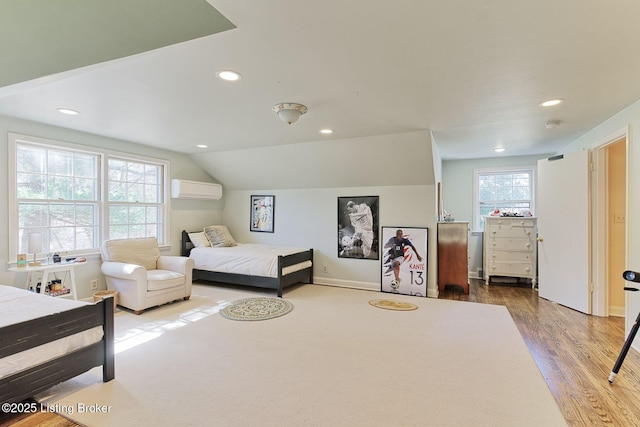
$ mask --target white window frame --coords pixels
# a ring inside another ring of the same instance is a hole
[[[109,239],[108,214],[109,204],[107,198],[108,177],[107,172],[107,162],[109,158],[161,165],[163,175],[161,179],[161,185],[162,223],[158,242],[160,246],[170,246],[169,233],[169,212],[170,206],[168,194],[170,174],[170,162],[167,160],[109,150],[98,147],[92,147],[60,141],[13,133],[8,133],[8,207],[9,235],[9,260],[15,260],[18,254],[19,242],[19,227],[17,188],[17,145],[22,142],[32,145],[38,145],[55,149],[66,150],[98,155],[99,159],[98,172],[98,243]],[[99,246],[88,250],[71,251],[64,254],[90,256],[99,254]]]
[[[531,212],[535,215],[536,202],[535,197],[536,193],[536,189],[535,185],[536,181],[536,168],[533,166],[510,166],[505,167],[481,168],[474,169],[473,198],[473,231],[482,232],[483,228],[481,222],[479,194],[479,176],[492,173],[498,174],[503,173],[520,173],[525,172],[531,174],[531,196],[530,200],[531,206]]]

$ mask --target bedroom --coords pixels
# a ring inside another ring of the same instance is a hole
[[[171,161],[171,177],[201,181],[221,181],[224,189],[223,200],[216,201],[171,200],[170,229],[171,253],[178,253],[180,230],[220,223],[228,223],[236,238],[314,247],[317,251],[317,263],[328,270],[318,272],[316,281],[355,287],[369,288],[376,285],[379,275],[378,266],[372,261],[338,260],[335,255],[336,197],[379,194],[384,225],[419,225],[435,229],[436,183],[442,180],[445,206],[458,199],[459,189],[444,180],[448,166],[448,159],[439,160],[443,147],[425,126],[412,123],[399,129],[379,133],[372,126],[368,135],[338,133],[330,140],[311,139],[309,128],[320,114],[321,96],[313,105],[309,102],[310,111],[291,127],[280,122],[270,109],[273,103],[306,96],[297,92],[284,92],[259,109],[267,111],[263,120],[264,129],[274,129],[283,145],[270,147],[237,148],[228,146],[225,150],[207,153],[188,146],[188,152],[173,152],[166,149],[177,141],[192,140],[190,130],[184,128],[161,149],[135,143],[136,136],[106,137],[83,129],[71,130],[75,125],[66,119],[57,126],[46,123],[51,119],[29,120],[29,116],[13,117],[23,103],[10,98],[20,89],[38,89],[28,83],[2,88],[3,107],[0,122],[0,151],[7,153],[7,134],[11,132],[165,159]],[[634,130],[640,123],[640,105],[632,102],[640,97],[632,81],[619,91],[627,92],[627,97],[612,103],[610,113],[592,121],[593,125],[567,140],[563,150],[578,150],[599,142],[627,125]],[[277,198],[276,234],[251,233],[248,228],[250,194],[267,192]],[[638,171],[629,169],[628,244],[628,267],[640,269],[640,242],[638,222]],[[399,152],[410,153],[408,171],[396,182],[388,183],[394,157]],[[86,267],[78,270],[78,281],[86,283],[99,276],[99,259],[93,256]],[[351,99],[344,107],[332,106],[337,112],[357,123],[360,117],[355,114],[362,106]],[[628,164],[636,164],[639,159],[637,132],[630,132]],[[435,242],[431,238],[429,249],[429,284],[433,290],[435,283]],[[227,2],[214,2],[236,18],[238,27],[249,19]],[[7,241],[10,233],[7,210],[0,212],[0,233]],[[243,114],[239,127],[262,127],[252,122],[259,114]],[[640,311],[640,298],[631,295],[627,310],[631,315]],[[8,176],[0,176],[0,200],[7,200]],[[5,264],[12,261],[8,242],[0,250],[0,260]],[[4,270],[0,274],[1,283],[14,283],[16,276]],[[290,72],[308,78],[309,67],[300,65]],[[371,115],[380,123],[388,122],[395,113],[388,112],[383,115]],[[514,146],[508,153],[513,165],[521,163]],[[367,66],[375,68],[379,62],[366,50]],[[0,168],[7,171],[9,158],[0,155]],[[87,286],[81,290],[81,297],[90,297],[92,292]],[[536,105],[535,120],[544,122],[544,113],[538,112]],[[544,149],[537,155],[555,154],[556,150]],[[360,76],[348,76],[354,88]],[[339,91],[353,93],[352,89],[337,85]],[[388,109],[400,108],[403,102],[394,102]],[[458,219],[467,219],[461,211],[454,211]],[[465,23],[472,20],[468,13],[462,15]],[[303,50],[299,57],[307,58],[309,53]],[[319,67],[325,72],[329,66],[322,63]],[[399,23],[406,16],[393,16]],[[501,158],[496,160],[496,166],[505,162]],[[411,88],[400,91],[407,96]],[[236,89],[218,89],[223,93]],[[372,96],[362,91],[362,97]],[[482,129],[473,128],[480,135]],[[297,143],[289,144],[294,137]],[[182,117],[187,122],[193,119]]]

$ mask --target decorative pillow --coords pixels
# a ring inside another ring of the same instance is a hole
[[[197,233],[188,233],[188,235],[190,239],[194,246],[195,247],[207,247],[211,246],[209,241],[206,236],[204,232],[199,232]]]
[[[235,241],[228,230],[226,226],[222,225],[216,225],[212,226],[204,227],[204,233],[210,243],[211,247],[229,247],[237,245]]]

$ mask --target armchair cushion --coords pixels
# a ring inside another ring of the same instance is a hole
[[[147,290],[155,290],[171,288],[175,286],[178,286],[185,283],[185,278],[184,274],[177,272],[165,270],[148,270],[147,273]]]
[[[156,238],[151,237],[147,238],[125,239],[115,239],[104,242],[103,249],[103,259],[106,261],[112,261],[139,265],[148,270],[153,270],[157,268],[157,261],[160,256],[160,254]]]

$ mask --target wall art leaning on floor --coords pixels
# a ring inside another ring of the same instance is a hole
[[[381,291],[384,292],[425,297],[427,296],[427,263],[428,229],[417,227],[390,227],[382,226]]]

